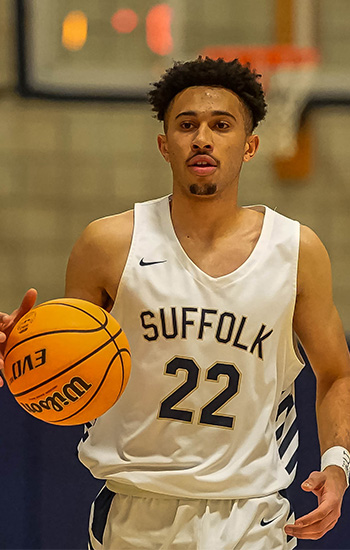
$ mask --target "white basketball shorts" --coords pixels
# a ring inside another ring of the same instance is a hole
[[[180,499],[158,495],[154,497],[134,496],[127,494],[114,493],[105,486],[98,495],[91,508],[88,550],[290,550],[296,547],[298,540],[285,534],[284,525],[294,522],[294,514],[284,491],[263,497],[244,500],[210,500]]]

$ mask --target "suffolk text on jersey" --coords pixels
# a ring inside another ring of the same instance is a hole
[[[242,342],[242,333],[247,320],[247,316],[242,316],[239,320],[233,312],[218,312],[218,310],[193,307],[183,307],[181,308],[171,307],[169,313],[163,308],[159,308],[159,312],[146,311],[142,311],[140,315],[142,327],[146,329],[142,336],[149,341],[157,341],[160,336],[166,339],[172,339],[178,337],[182,339],[195,338],[202,340],[205,338],[214,338],[219,342],[232,345],[244,350],[249,350],[250,354],[256,352],[262,360],[263,356],[262,346],[264,341],[273,333],[273,329],[268,330],[265,324],[261,324],[252,342],[247,345]],[[194,326],[193,330],[188,330],[188,326]],[[167,319],[170,319],[170,326],[167,326]],[[188,316],[192,313],[192,319]],[[234,331],[237,324],[237,329],[234,333]]]

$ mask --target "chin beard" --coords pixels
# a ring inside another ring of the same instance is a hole
[[[206,196],[215,194],[217,190],[217,187],[215,183],[211,183],[213,184],[203,184],[205,185],[192,184],[189,189],[191,194],[195,195]]]

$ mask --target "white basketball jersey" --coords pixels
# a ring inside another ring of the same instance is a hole
[[[292,322],[295,305],[300,225],[264,206],[249,207],[264,213],[263,227],[258,242],[248,259],[232,273],[216,278],[210,276],[197,267],[185,253],[174,232],[170,214],[169,196],[135,205],[134,228],[131,246],[112,313],[121,324],[130,342],[132,357],[131,375],[124,394],[112,408],[89,426],[79,448],[80,459],[96,477],[125,486],[179,497],[233,499],[263,496],[287,487],[295,474],[298,438],[294,402],[294,380],[304,365],[295,350]]]

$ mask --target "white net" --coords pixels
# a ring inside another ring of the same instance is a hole
[[[266,95],[268,106],[268,112],[266,118],[257,129],[257,132],[260,137],[260,148],[263,154],[277,158],[280,157],[286,159],[294,156],[297,146],[297,138],[300,125],[300,117],[312,93],[315,83],[317,71],[317,65],[306,64],[305,65],[287,66],[282,66],[276,71],[269,75],[268,88]]]

